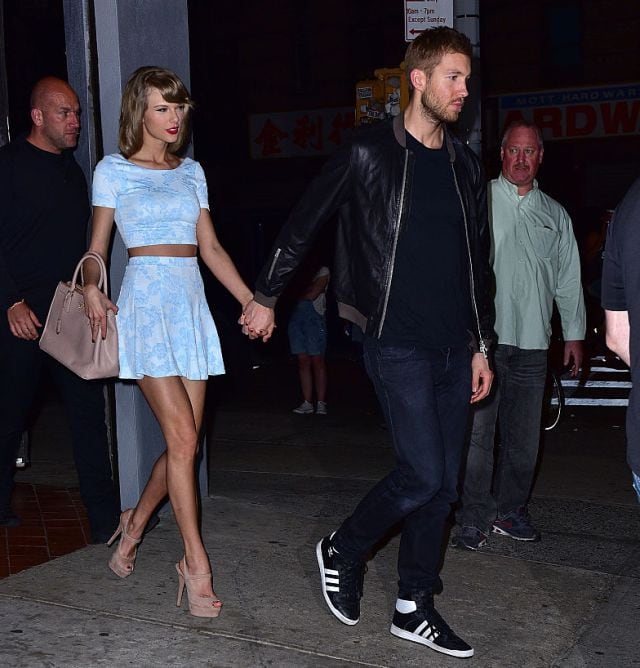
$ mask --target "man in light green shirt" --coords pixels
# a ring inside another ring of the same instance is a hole
[[[490,531],[518,540],[535,541],[541,537],[528,516],[527,507],[538,453],[541,414],[554,300],[560,314],[565,345],[564,363],[575,378],[581,365],[586,322],[577,245],[569,216],[562,206],[539,189],[535,178],[543,158],[544,151],[541,133],[536,126],[519,120],[506,130],[501,146],[502,173],[490,183],[490,218],[492,233],[491,259],[496,281],[495,299],[497,344],[494,359],[496,378],[492,394],[475,409],[464,478],[462,505],[458,517],[461,530],[453,540],[453,546],[474,550],[485,545]],[[497,419],[500,427],[501,444],[494,476],[494,439]]]

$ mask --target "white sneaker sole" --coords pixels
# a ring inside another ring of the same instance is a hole
[[[326,586],[325,569],[323,561],[321,544],[323,539],[322,539],[317,543],[316,550],[317,562],[318,562],[321,578],[323,595],[326,603],[333,615],[343,623],[347,625],[352,626],[358,623],[360,619],[353,620],[348,618],[335,608],[330,599],[326,590]]]
[[[515,536],[499,528],[500,527],[493,526],[492,533],[508,537],[518,541],[529,542],[540,542],[540,536],[539,534],[535,536],[530,538],[526,537],[521,537]]]
[[[473,647],[469,650],[452,650],[444,648],[435,644],[429,640],[412,632],[400,628],[392,624],[390,628],[391,634],[406,640],[424,645],[438,652],[458,658],[469,658],[473,656],[474,652]]]
[[[468,544],[461,540],[456,540],[455,537],[451,544],[452,548],[459,549],[470,551],[477,551],[483,547],[488,543],[486,539],[479,542],[474,546]]]

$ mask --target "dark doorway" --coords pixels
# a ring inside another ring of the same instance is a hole
[[[2,25],[2,42],[6,67],[6,104],[10,137],[14,138],[26,132],[30,127],[29,106],[29,94],[34,83],[43,76],[51,75],[67,79],[63,4],[63,0],[2,0],[2,11],[0,18]]]

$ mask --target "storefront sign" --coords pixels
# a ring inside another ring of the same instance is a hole
[[[250,115],[250,137],[251,157],[255,159],[301,157],[324,155],[332,152],[343,143],[345,134],[354,124],[354,107],[333,108],[264,114]]]
[[[499,112],[500,126],[503,131],[512,121],[522,119],[536,123],[542,129],[544,140],[556,140],[620,136],[640,134],[640,83],[615,86],[529,92],[499,97]]]

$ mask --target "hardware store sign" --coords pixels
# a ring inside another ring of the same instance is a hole
[[[542,129],[544,140],[555,140],[608,137],[640,134],[640,82],[615,86],[529,92],[499,97],[499,111],[500,127],[505,129],[512,121],[522,119],[535,123]]]

